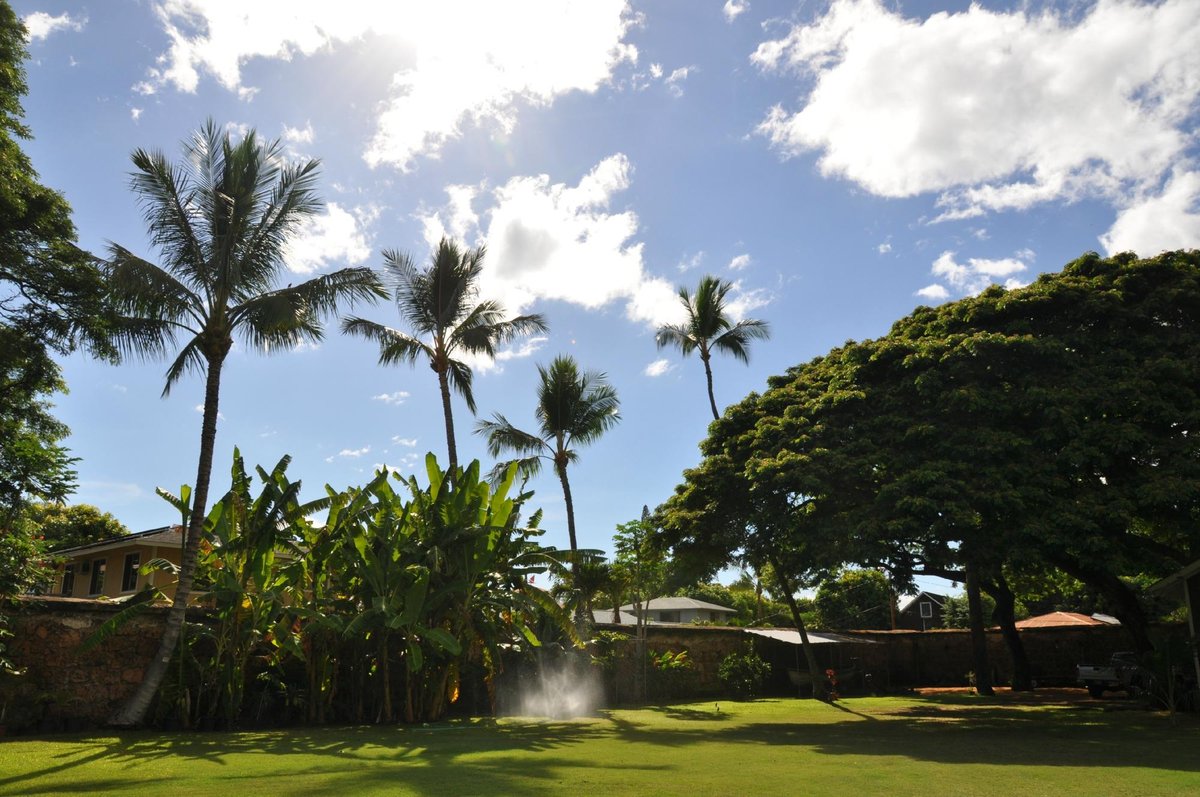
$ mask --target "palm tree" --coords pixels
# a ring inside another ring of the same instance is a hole
[[[403,362],[414,363],[420,358],[426,359],[438,378],[444,415],[448,449],[449,470],[453,474],[458,464],[450,396],[451,387],[462,396],[473,415],[476,411],[470,367],[456,357],[460,352],[494,358],[497,346],[523,334],[546,331],[548,327],[541,314],[524,315],[505,321],[503,307],[493,300],[475,303],[485,248],[462,251],[455,242],[442,238],[427,269],[419,270],[409,255],[390,250],[383,251],[387,275],[394,288],[396,305],[401,316],[417,335],[410,335],[361,318],[351,317],[343,321],[342,330],[377,342],[380,350],[379,363],[385,365]]]
[[[677,346],[685,357],[697,349],[705,369],[710,404],[714,420],[720,418],[714,396],[710,359],[714,350],[730,354],[744,363],[749,363],[748,346],[751,339],[765,339],[769,337],[768,323],[748,318],[733,324],[726,312],[725,297],[734,285],[707,274],[699,282],[694,298],[686,287],[680,287],[678,294],[687,314],[687,322],[660,326],[656,334],[657,347]]]
[[[547,369],[539,366],[540,382],[535,413],[539,428],[536,434],[517,429],[504,416],[497,413],[492,421],[479,421],[475,433],[486,436],[490,455],[496,457],[506,450],[524,455],[519,464],[527,476],[537,474],[543,459],[552,463],[563,490],[566,508],[573,576],[578,573],[579,559],[573,503],[567,472],[567,465],[578,460],[578,454],[574,447],[591,444],[620,420],[617,392],[607,383],[605,374],[592,371],[581,372],[575,360],[569,356],[558,356]]]
[[[322,338],[322,317],[335,311],[340,302],[387,297],[382,285],[369,268],[348,268],[282,288],[275,288],[287,239],[321,206],[315,191],[318,161],[289,165],[283,161],[279,142],[262,143],[253,130],[235,143],[210,120],[184,146],[184,161],[172,166],[161,152],[134,151],[131,186],[139,199],[151,241],[161,254],[161,265],[153,264],[112,243],[106,268],[109,292],[122,313],[138,324],[116,336],[121,351],[149,358],[167,354],[182,337],[183,344],[167,371],[164,398],[187,370],[203,374],[206,381],[198,467],[176,594],[162,636],[160,647],[135,693],[109,722],[124,726],[139,724],[160,684],[183,623],[204,523],[217,422],[222,369],[236,334],[248,347],[268,353]]]

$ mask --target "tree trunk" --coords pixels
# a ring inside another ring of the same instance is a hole
[[[1111,604],[1113,613],[1120,621],[1123,628],[1130,634],[1133,646],[1138,655],[1153,651],[1153,645],[1149,637],[1147,620],[1143,609],[1136,596],[1126,583],[1114,575],[1100,568],[1094,568],[1071,556],[1059,553],[1053,553],[1046,556],[1049,562],[1066,573],[1100,592]]]
[[[577,563],[576,559],[578,548],[573,503],[572,497],[565,465],[556,464],[556,468],[563,491],[566,510],[570,550],[572,554],[572,572],[573,578],[577,571]]]
[[[1032,691],[1034,687],[1030,664],[1019,632],[1016,626],[1015,609],[1015,597],[1001,571],[994,581],[984,585],[984,589],[995,599],[995,619],[999,624],[1010,654],[1013,675],[1011,687],[1013,691]]]
[[[704,365],[707,383],[708,396],[710,401],[710,405],[714,420],[719,420],[719,414],[714,395],[712,374],[710,364],[710,356],[707,351],[701,351],[701,358]]]
[[[801,638],[801,646],[806,659],[812,683],[812,696],[817,699],[827,701],[829,697],[828,692],[824,685],[825,680],[818,664],[797,604],[795,600],[794,592],[779,563],[772,559],[771,564],[790,610],[794,624]]]
[[[980,695],[991,696],[995,694],[992,685],[990,662],[988,658],[986,634],[983,622],[978,570],[974,563],[968,562],[966,566],[966,587],[969,609],[972,653],[975,670],[975,689]]]
[[[456,480],[455,471],[457,464],[457,454],[452,413],[451,397],[447,373],[444,369],[437,372],[444,416],[448,450],[449,471],[452,486]]]
[[[133,727],[142,724],[150,705],[164,678],[186,617],[186,610],[192,587],[197,556],[203,531],[218,417],[221,373],[224,357],[210,360],[208,364],[198,467],[184,550],[174,599],[165,623],[158,650],[146,669],[142,681],[135,692],[108,720],[108,725],[115,727]]]

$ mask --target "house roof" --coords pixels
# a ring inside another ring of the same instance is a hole
[[[790,644],[801,645],[801,638],[799,633],[796,629],[773,628],[745,628],[746,633],[773,639]],[[839,644],[843,643],[866,644],[878,644],[872,640],[851,637],[829,632],[807,632],[809,644]]]
[[[922,591],[916,595],[903,597],[899,600],[897,610],[900,613],[907,611],[916,604],[919,599],[924,598],[931,601],[941,608],[947,596],[939,594]]]
[[[685,610],[689,609],[721,612],[729,614],[737,614],[736,610],[726,607],[686,597],[660,597],[648,600],[643,605],[643,609],[648,611],[673,610]],[[635,611],[633,603],[619,607],[622,613]]]
[[[1018,629],[1073,626],[1098,626],[1120,624],[1115,619],[1104,615],[1091,616],[1080,613],[1072,612],[1058,611],[1025,619],[1014,623]]]
[[[168,546],[181,546],[183,538],[183,531],[180,525],[172,525],[115,537],[80,546],[55,550],[50,553],[61,555],[74,555],[82,553],[96,553],[121,547],[131,544]]]

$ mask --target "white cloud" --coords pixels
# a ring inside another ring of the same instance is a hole
[[[399,436],[393,436],[391,440],[393,444],[411,448],[416,447],[418,440],[414,438],[406,438]]]
[[[935,283],[924,287],[915,292],[915,295],[931,301],[941,301],[947,299],[950,295],[948,290],[940,284]]]
[[[1112,226],[1100,239],[1109,254],[1125,251],[1132,251],[1146,257],[1168,250],[1188,248],[1200,248],[1200,172],[1186,172],[1173,177],[1159,196],[1151,196],[1136,202],[1121,210]]]
[[[126,385],[114,383],[109,386],[113,391],[125,394],[128,392],[128,388]]]
[[[694,66],[686,66],[674,69],[664,82],[671,94],[676,97],[682,97],[684,92],[681,84],[689,77],[691,73],[698,68]]]
[[[357,265],[367,260],[372,252],[363,228],[377,216],[378,210],[371,208],[356,208],[348,211],[332,201],[327,206],[324,214],[310,218],[301,231],[290,239],[284,249],[284,258],[289,270],[302,274],[312,273],[330,265],[341,267]]]
[[[727,268],[732,271],[741,270],[747,267],[751,264],[752,260],[750,254],[742,254],[733,258],[728,265]]]
[[[289,144],[310,144],[314,142],[315,138],[315,132],[310,122],[307,122],[304,128],[293,127],[285,125],[283,129],[282,137],[283,141]]]
[[[931,273],[961,295],[973,295],[993,284],[1002,284],[1008,288],[1022,287],[1025,283],[1014,276],[1027,270],[1029,261],[1033,261],[1034,253],[1026,248],[1018,252],[1015,257],[998,259],[968,258],[965,263],[957,262],[954,251],[944,251],[932,264]],[[948,297],[951,292],[942,284],[933,284],[919,290],[916,295],[929,299],[941,300]]]
[[[367,454],[371,451],[371,446],[367,445],[358,449],[342,449],[337,454],[326,457],[325,462],[332,462],[336,459],[343,458],[357,459]]]
[[[735,19],[749,8],[749,4],[748,0],[726,0],[722,10],[727,22],[732,23]]]
[[[131,120],[136,123],[140,120],[140,118],[144,111],[144,109],[136,107],[132,107],[130,111]]]
[[[676,266],[677,272],[684,273],[696,268],[702,263],[705,253],[701,250],[690,256],[685,254]]]
[[[752,312],[773,302],[774,297],[770,292],[764,289],[745,290],[740,282],[734,282],[729,295],[729,300],[726,305],[726,311],[735,322],[750,318]]]
[[[1092,6],[1035,12],[1025,3],[1012,12],[996,12],[974,5],[959,13],[937,13],[924,20],[907,18],[876,0],[834,0],[828,11],[809,24],[797,24],[782,38],[762,42],[751,59],[764,70],[794,71],[807,81],[799,112],[776,105],[757,129],[786,155],[818,150],[821,173],[848,179],[879,196],[900,197],[937,192],[941,220],[974,217],[993,210],[1024,209],[1042,202],[1100,196],[1116,203],[1130,193],[1150,195],[1193,141],[1190,122],[1200,91],[1200,5],[1192,0],[1143,3],[1132,0],[1100,0]]]
[[[198,404],[193,408],[197,413],[202,414],[204,413],[204,404]],[[225,420],[224,414],[218,410],[217,416],[218,420]]]
[[[380,401],[386,404],[396,405],[400,405],[404,403],[411,394],[407,391],[395,391],[395,392],[376,395],[371,397],[371,400]]]
[[[549,339],[543,336],[534,336],[522,341],[517,345],[512,347],[499,349],[494,359],[479,357],[467,354],[462,358],[472,369],[475,373],[482,374],[492,372],[502,372],[504,363],[518,359],[525,359],[531,356],[541,349]]]
[[[431,244],[435,239],[431,234],[461,222],[465,239],[486,243],[488,266],[481,277],[481,291],[486,297],[499,300],[511,314],[523,313],[539,300],[560,300],[593,310],[623,300],[628,318],[653,324],[681,320],[674,287],[669,282],[646,272],[641,243],[632,241],[639,230],[637,216],[632,210],[612,211],[616,196],[631,185],[632,164],[620,153],[601,161],[575,185],[551,182],[549,175],[519,176],[487,192],[481,184],[473,194],[455,186],[450,196],[466,196],[490,206],[476,214],[470,202],[427,212],[420,216]]]
[[[877,250],[879,254],[886,254],[892,252],[892,246],[890,242],[885,242],[877,245]]]
[[[649,71],[652,78],[657,79],[661,78],[664,72],[662,65],[656,62],[650,64]]]
[[[73,17],[67,12],[54,16],[44,12],[34,12],[23,18],[27,31],[29,41],[34,42],[46,39],[52,34],[64,30],[82,31],[87,22],[87,17]]]
[[[643,370],[643,374],[652,378],[661,376],[674,368],[674,367],[665,357],[654,361],[647,365]]]
[[[152,93],[168,85],[185,92],[195,92],[204,75],[247,100],[256,90],[243,84],[242,66],[255,59],[288,60],[338,48],[367,37],[386,39],[394,60],[378,67],[394,71],[388,98],[369,98],[379,109],[376,131],[364,155],[370,165],[388,164],[406,170],[417,155],[435,155],[448,141],[460,137],[467,125],[489,125],[511,133],[521,108],[551,105],[560,96],[576,91],[593,92],[610,81],[619,64],[637,62],[637,48],[623,41],[628,28],[637,21],[624,0],[529,0],[520,4],[473,0],[445,0],[435,3],[380,3],[375,0],[256,0],[252,3],[216,3],[203,0],[159,0],[154,7],[171,44],[136,89]]]

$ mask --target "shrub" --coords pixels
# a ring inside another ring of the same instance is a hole
[[[723,685],[738,699],[746,699],[754,697],[761,693],[764,684],[771,671],[771,666],[759,656],[751,647],[744,651],[731,653],[724,658],[718,668],[718,676]]]

